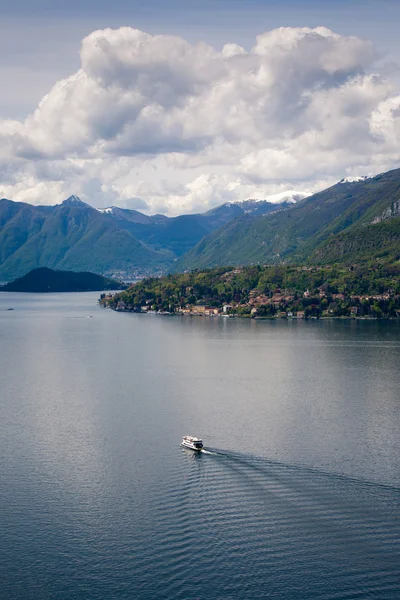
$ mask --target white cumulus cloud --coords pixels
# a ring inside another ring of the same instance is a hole
[[[150,34],[125,26],[119,29],[95,31],[82,41],[81,68],[67,79],[57,82],[32,113],[23,121],[0,121],[0,195],[36,203],[56,203],[73,191],[98,207],[111,203],[171,213],[206,210],[222,202],[264,197],[283,198],[287,192],[308,193],[345,176],[384,170],[397,165],[400,136],[400,96],[393,83],[378,73],[375,64],[377,54],[370,41],[339,35],[323,27],[281,28],[258,35],[252,48],[247,50],[232,41],[219,51],[204,43],[192,44],[180,37]]]

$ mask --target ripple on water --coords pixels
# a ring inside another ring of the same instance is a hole
[[[317,598],[323,600],[351,598],[400,598],[400,526],[397,517],[400,490],[301,467],[274,462],[256,456],[212,450],[212,454],[192,455],[183,452],[181,468],[174,473],[157,506],[157,520],[156,535],[151,550],[147,555],[147,569],[156,574],[163,586],[152,588],[157,597],[174,598]]]

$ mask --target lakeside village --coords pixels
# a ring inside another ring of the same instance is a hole
[[[102,294],[99,303],[120,312],[136,312],[154,314],[213,317],[286,318],[304,319],[313,318],[400,318],[400,291],[397,277],[387,279],[380,269],[381,279],[373,278],[373,272],[368,271],[369,278],[365,280],[365,272],[335,271],[331,269],[311,268],[290,269],[286,267],[259,268],[254,274],[254,266],[227,270],[219,269],[142,280],[125,291],[114,294]]]

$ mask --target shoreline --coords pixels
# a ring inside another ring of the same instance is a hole
[[[321,321],[335,320],[369,321],[400,321],[400,317],[389,317],[349,316],[317,316],[305,317],[289,316],[284,317],[278,316],[257,316],[233,314],[227,315],[220,314],[216,315],[190,314],[174,313],[150,311],[138,311],[126,309],[116,309],[110,306],[99,305],[103,308],[106,308],[119,313],[124,313],[170,317],[186,317],[213,319],[241,319],[263,321]]]

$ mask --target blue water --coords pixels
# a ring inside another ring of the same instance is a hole
[[[400,371],[400,324],[395,322],[277,322],[119,314],[97,307],[97,294],[24,295],[0,293],[0,517],[0,599],[184,599],[192,600],[276,598],[293,599],[400,599]],[[202,436],[208,453],[195,454],[178,446],[182,435],[190,433]]]

